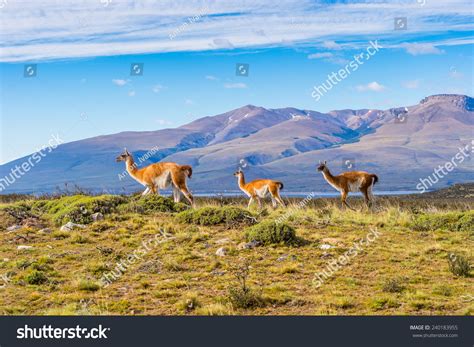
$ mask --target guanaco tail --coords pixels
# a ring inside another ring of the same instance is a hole
[[[239,187],[250,199],[248,205],[248,209],[255,200],[257,200],[260,209],[262,207],[261,198],[265,198],[266,196],[270,195],[272,202],[273,207],[276,208],[278,203],[285,208],[285,204],[280,195],[279,192],[284,186],[282,182],[272,180],[268,179],[260,179],[254,180],[248,183],[245,182],[244,173],[240,170],[239,170],[233,174],[238,178],[238,183]]]
[[[360,191],[363,195],[366,203],[369,208],[374,203],[374,197],[372,191],[373,187],[378,181],[377,175],[368,173],[363,171],[356,171],[344,172],[336,176],[332,175],[327,166],[327,161],[323,162],[319,161],[318,171],[322,172],[325,180],[333,187],[341,193],[341,200],[344,205],[351,209],[353,208],[349,206],[346,200],[349,192],[355,192]]]
[[[173,190],[174,201],[179,202],[181,198],[181,193],[189,201],[191,205],[194,205],[193,198],[187,187],[186,178],[191,178],[192,174],[192,167],[188,165],[181,165],[171,162],[165,162],[155,163],[143,168],[138,169],[131,154],[125,149],[123,153],[116,158],[117,162],[125,162],[127,172],[139,183],[146,187],[146,188],[142,195],[147,195],[151,193],[155,193],[159,195],[159,189],[165,189],[171,185]]]

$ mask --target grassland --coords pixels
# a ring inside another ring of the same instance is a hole
[[[6,315],[240,315],[396,315],[400,314],[471,315],[474,311],[474,278],[469,268],[473,259],[474,201],[470,199],[443,199],[379,198],[374,211],[364,209],[357,198],[349,201],[357,207],[357,212],[341,209],[336,199],[316,199],[301,208],[297,199],[291,199],[289,209],[247,210],[243,199],[198,199],[196,210],[160,197],[74,195],[49,198],[11,197],[0,205],[0,313]],[[351,248],[354,243],[367,237],[371,230],[377,230],[380,236],[361,250],[319,287],[314,285],[314,274],[325,269],[329,261],[337,259]],[[100,279],[128,259],[133,260],[116,280],[106,287]],[[61,226],[70,221],[85,225],[70,231],[61,231]],[[287,217],[279,225],[274,222],[289,211]],[[99,212],[105,217],[95,222],[93,214]]]

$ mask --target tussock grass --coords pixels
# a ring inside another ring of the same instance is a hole
[[[272,244],[285,244],[289,245],[296,244],[297,240],[296,236],[295,229],[288,225],[283,223],[277,223],[271,220],[266,220],[247,229],[246,234],[247,241],[258,241],[265,245]]]
[[[228,226],[247,224],[253,224],[256,220],[254,216],[247,210],[237,207],[230,206],[222,207],[214,207],[209,206],[196,209],[190,210],[179,213],[176,217],[179,222],[184,223],[202,225],[210,226],[215,225],[224,224]]]

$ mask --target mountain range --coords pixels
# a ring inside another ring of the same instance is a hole
[[[172,161],[193,166],[194,174],[188,185],[193,192],[220,192],[238,190],[237,183],[232,174],[239,166],[245,171],[247,180],[265,177],[283,180],[286,192],[334,191],[316,170],[317,161],[326,159],[333,174],[351,170],[362,170],[376,173],[380,180],[376,190],[390,191],[415,190],[421,179],[433,174],[434,169],[453,159],[461,147],[469,146],[474,138],[474,99],[464,95],[443,94],[426,97],[417,104],[384,110],[370,109],[350,110],[337,110],[326,113],[289,107],[272,109],[249,105],[218,115],[201,118],[177,128],[142,132],[127,132],[100,136],[63,144],[47,155],[27,173],[5,189],[1,193],[50,193],[67,183],[94,191],[128,192],[142,189],[131,177],[119,178],[125,165],[114,162],[125,146],[136,158],[150,156],[140,166],[160,161]],[[473,180],[474,161],[469,157],[435,184],[432,189]],[[29,157],[25,157],[0,166],[0,178],[7,176],[16,165],[20,166]],[[145,155],[153,148],[160,148],[151,155]]]

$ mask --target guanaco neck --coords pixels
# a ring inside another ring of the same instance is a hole
[[[136,165],[132,156],[131,155],[127,157],[126,164],[126,169],[129,174],[134,177],[136,177],[136,174],[138,170]]]
[[[240,189],[245,190],[245,183],[246,185],[244,175],[243,173],[238,176],[238,184]]]
[[[325,179],[327,181],[331,183],[335,184],[337,183],[334,176],[332,175],[327,167],[325,167],[322,172]]]

